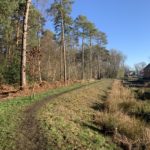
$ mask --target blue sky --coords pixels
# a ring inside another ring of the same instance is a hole
[[[150,0],[75,0],[73,7],[72,17],[74,18],[80,14],[83,15],[87,16],[88,19],[94,23],[95,23],[96,27],[107,34],[108,38],[108,43],[107,48],[109,49],[113,48],[123,52],[127,57],[127,59],[126,64],[127,64],[132,67],[134,64],[139,62],[144,61],[149,64],[150,60]],[[46,28],[47,28],[51,29],[52,27],[50,21],[46,24]]]

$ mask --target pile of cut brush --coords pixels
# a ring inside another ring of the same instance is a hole
[[[1,86],[0,84],[0,99],[4,99],[9,97],[13,94],[17,92],[18,90],[14,88],[14,87],[10,85],[6,85],[2,84]]]

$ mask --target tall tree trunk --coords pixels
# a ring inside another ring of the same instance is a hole
[[[63,59],[64,65],[63,63],[64,73],[64,83],[66,84],[67,79],[66,70],[66,52],[65,39],[65,35],[64,31],[65,33],[64,24],[64,18],[62,10],[61,12],[62,21],[61,24],[61,32],[62,36],[61,34],[62,38],[61,36],[62,40],[61,38],[62,42],[63,55]],[[61,6],[62,4],[62,0],[61,1]]]
[[[62,45],[60,45],[60,80],[62,80],[62,70],[63,60],[62,49]],[[62,44],[62,43],[61,42],[61,44]]]
[[[48,57],[48,62],[47,75],[48,80],[49,80],[51,73],[51,69],[52,71],[51,67],[52,69],[51,60],[51,55],[49,50]]]
[[[71,55],[69,51],[68,52],[68,80],[72,79],[71,78]]]
[[[90,36],[90,79],[92,79],[92,38]]]
[[[98,73],[97,78],[100,79],[101,77],[100,64],[100,56],[98,54],[98,61],[97,59],[98,65]]]
[[[16,48],[18,49],[19,44],[19,40],[20,30],[19,19],[17,20],[16,31]]]
[[[25,88],[27,83],[26,82],[26,56],[27,48],[26,50],[27,46],[27,33],[28,25],[29,11],[31,3],[31,0],[26,0],[26,6],[24,15],[23,24],[23,33],[22,42],[22,46],[21,61],[21,80],[20,85],[22,90],[23,89]]]
[[[84,57],[84,35],[82,38],[82,80],[84,80],[85,74],[84,70],[85,66],[84,67],[85,62]]]
[[[38,43],[39,41],[38,46],[38,52],[39,50],[38,59],[38,70],[39,80],[40,84],[42,82],[41,69],[41,57],[40,44],[40,36],[39,38],[38,36],[39,40]]]
[[[63,54],[63,59],[64,65],[63,63],[64,67],[63,65],[64,69],[64,83],[66,84],[67,79],[66,70],[66,49],[65,44],[64,31],[64,22],[62,25],[62,40]],[[63,21],[62,20],[62,22],[63,22]]]
[[[39,51],[38,56],[38,70],[39,80],[40,84],[42,82],[41,69],[41,42],[40,35],[41,27],[40,18],[39,16],[40,29],[38,33],[37,32],[38,40],[38,53]]]
[[[7,49],[6,54],[7,62],[7,66],[9,66],[9,65],[11,61],[10,62],[11,58],[11,50],[10,39],[11,35],[10,37],[10,32],[8,31],[7,35],[6,33],[7,39],[7,43],[6,41],[7,45],[7,47],[6,45]]]

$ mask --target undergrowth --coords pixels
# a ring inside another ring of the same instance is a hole
[[[135,148],[139,150],[140,148],[144,147],[148,150],[150,147],[150,129],[148,124],[146,123],[144,118],[140,117],[140,119],[136,117],[142,114],[146,114],[150,112],[150,107],[149,102],[144,101],[144,102],[140,101],[136,99],[134,93],[128,88],[123,87],[123,86],[120,81],[116,80],[112,86],[112,90],[107,100],[103,102],[104,108],[104,109],[99,112],[95,115],[94,123],[101,128],[101,131],[105,134],[111,135],[115,140],[114,141],[120,145],[124,145],[122,147],[126,146],[128,150],[129,149],[133,149],[134,146]]]

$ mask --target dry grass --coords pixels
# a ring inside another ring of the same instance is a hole
[[[112,90],[107,101],[106,100],[104,104],[106,108],[108,111],[109,112],[115,112],[119,110],[119,104],[123,103],[124,102],[131,102],[135,101],[134,96],[134,95],[131,91],[130,89],[123,87],[120,81],[118,80],[117,80],[113,83]]]
[[[136,146],[138,150],[139,148],[143,146],[147,147],[147,150],[150,149],[149,145],[150,143],[150,130],[144,122],[136,118],[129,115],[131,112],[135,112],[139,110],[144,111],[145,107],[147,106],[143,103],[136,100],[134,95],[130,89],[128,88],[123,87],[120,81],[116,80],[113,84],[111,93],[110,94],[108,98],[104,103],[104,111],[98,112],[95,116],[95,117],[94,121],[96,125],[101,127],[102,131],[106,134],[113,135],[114,138],[116,142],[120,144],[127,145],[128,149],[129,149],[134,146]]]
[[[115,134],[115,130],[117,127],[118,132],[122,135],[126,135],[126,136],[131,138],[131,139],[136,141],[137,140],[143,136],[143,123],[140,121],[134,118],[130,118],[129,116],[124,114],[121,112],[114,113],[100,112],[95,118],[95,123],[96,121],[97,125],[100,125],[104,131],[104,132],[109,133]]]
[[[98,111],[93,108],[93,104],[102,101],[102,97],[106,96],[108,90],[111,86],[112,82],[111,80],[102,80],[101,82],[91,85],[64,95],[60,97],[59,97],[47,105],[41,110],[38,117],[41,123],[41,129],[42,127],[44,133],[46,133],[49,147],[52,149],[60,149],[64,150],[69,149],[79,149],[84,150],[91,149],[100,150],[98,149],[114,150],[118,149],[113,143],[101,134],[100,135],[99,130],[92,122],[94,114]]]

